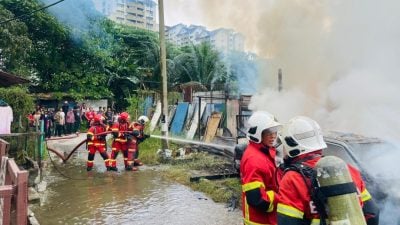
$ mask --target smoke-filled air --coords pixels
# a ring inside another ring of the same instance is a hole
[[[191,12],[197,10],[194,15],[201,16],[206,26],[213,28],[226,27],[245,34],[246,40],[246,49],[256,53],[267,60],[267,64],[259,75],[262,82],[254,79],[254,83],[260,83],[251,105],[252,109],[261,109],[270,111],[283,121],[300,114],[309,116],[319,121],[324,129],[351,132],[388,139],[398,139],[400,135],[400,120],[396,119],[400,112],[400,96],[396,91],[400,85],[399,67],[397,61],[400,54],[399,36],[400,2],[393,0],[381,2],[369,0],[338,1],[286,0],[261,0],[243,1],[239,0],[211,1],[193,1],[184,1],[188,8],[182,6],[181,10]],[[277,93],[277,76],[279,67],[283,73],[283,92]],[[182,1],[175,0],[168,4],[179,5]]]

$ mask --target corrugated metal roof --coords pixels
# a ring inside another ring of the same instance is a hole
[[[7,87],[18,84],[28,83],[30,82],[29,80],[12,74],[2,71],[0,71],[0,87]]]

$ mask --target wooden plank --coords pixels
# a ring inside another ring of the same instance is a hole
[[[174,119],[172,122],[171,127],[171,133],[175,135],[180,135],[182,132],[187,115],[188,110],[189,106],[189,103],[185,102],[180,102],[182,103],[178,103]]]
[[[3,156],[7,156],[8,151],[9,147],[9,143],[6,141],[2,139],[0,139],[0,160]]]
[[[187,131],[190,129],[190,125],[192,121],[194,114],[195,105],[193,104],[189,104],[187,119],[186,120],[184,130]]]
[[[10,224],[11,210],[12,189],[12,188],[11,184],[6,186],[1,186],[0,189],[0,225],[4,224],[5,225]]]
[[[197,182],[201,180],[199,179],[205,179],[212,180],[221,179],[232,178],[236,178],[240,177],[240,174],[238,173],[232,173],[230,174],[222,174],[212,175],[198,176],[190,177],[190,182]]]
[[[150,128],[150,132],[153,132],[158,123],[159,120],[161,115],[161,102],[159,101],[157,102],[156,111],[154,113],[152,119],[151,117]]]
[[[173,105],[168,107],[169,108],[168,112],[169,110],[168,117],[168,123],[171,127],[171,121],[173,121],[175,115],[176,109],[176,105]]]
[[[227,106],[226,104],[227,118],[226,117],[227,124],[227,128],[231,133],[233,137],[237,137],[236,120],[236,115],[240,114],[239,113],[239,103],[237,99],[233,99],[235,100],[227,100]]]
[[[16,208],[16,213],[17,211],[16,220],[17,224],[27,224],[28,202],[28,171],[18,171],[17,182],[17,192],[16,203],[17,201]]]
[[[7,164],[8,158],[6,157],[2,157],[0,161],[0,186],[4,185],[5,183],[6,174]]]
[[[189,131],[187,133],[186,138],[191,140],[193,139],[198,127],[199,123],[198,112],[199,114],[199,107],[196,107],[193,117],[193,118]],[[207,103],[203,102],[201,102],[200,113],[200,117],[202,116],[205,110]]]
[[[209,118],[204,136],[204,142],[209,143],[212,141],[215,136],[220,122],[222,117],[222,114],[220,113],[213,113]]]
[[[17,165],[14,160],[15,159],[8,159],[7,168],[8,174],[6,174],[6,176],[9,175],[8,176],[11,180],[12,184],[13,183],[17,180],[17,173],[20,171]],[[10,183],[6,183],[7,186]],[[6,180],[8,180],[7,178]]]

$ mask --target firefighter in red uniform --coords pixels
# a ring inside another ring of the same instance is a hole
[[[93,163],[96,151],[100,151],[99,152],[104,160],[107,170],[109,170],[110,166],[109,161],[109,157],[106,151],[106,134],[99,134],[107,131],[107,127],[102,123],[102,119],[101,115],[96,115],[93,120],[93,124],[92,125],[89,129],[87,133],[88,158],[87,165],[87,171],[91,171],[93,167]]]
[[[119,116],[117,122],[112,125],[111,129],[114,139],[112,143],[112,150],[111,157],[110,162],[111,160],[111,165],[110,170],[117,171],[118,171],[117,167],[116,166],[116,156],[117,158],[119,152],[121,151],[123,155],[125,168],[127,170],[132,170],[132,169],[131,165],[128,165],[128,160],[132,160],[128,158],[128,138],[130,138],[130,135],[128,134],[129,128],[129,114],[126,112],[122,112]]]
[[[133,158],[134,160],[133,165],[134,167],[138,166],[142,166],[144,164],[138,159],[139,153],[139,144],[145,140],[146,139],[150,137],[150,135],[146,134],[144,134],[145,124],[145,123],[149,121],[148,117],[146,116],[140,116],[137,121],[138,122],[133,122],[130,127],[132,134],[133,138],[130,145],[129,149],[131,149],[134,153]]]
[[[267,112],[261,111],[257,111],[252,114],[248,121],[249,127],[247,134],[247,138],[249,139],[249,143],[242,157],[240,165],[240,171],[242,187],[242,208],[244,220],[244,224],[259,225],[263,224],[276,225],[277,221],[276,214],[276,208],[277,198],[276,193],[278,188],[277,187],[275,176],[276,166],[275,160],[276,152],[274,145],[277,138],[277,132],[281,125],[276,121],[272,115]]]
[[[314,188],[316,172],[311,172],[322,156],[322,149],[327,148],[319,125],[313,120],[307,117],[299,116],[290,120],[284,127],[280,135],[280,139],[283,144],[284,162],[286,171],[280,182],[279,190],[280,198],[277,209],[278,215],[278,225],[313,225],[326,224],[326,212],[323,210],[325,202],[314,194],[312,188]],[[360,197],[360,201],[366,221],[368,225],[375,225],[379,224],[379,211],[366,188],[359,171],[348,164],[349,171]]]

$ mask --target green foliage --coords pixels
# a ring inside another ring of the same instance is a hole
[[[191,81],[196,81],[210,88],[214,84],[224,83],[226,79],[226,72],[223,63],[220,61],[218,53],[212,49],[210,45],[206,43],[201,43],[203,44],[197,45],[186,46],[182,48],[183,53],[182,53],[175,57],[173,61],[175,65],[174,76],[171,80],[172,83],[175,84],[185,83]]]
[[[143,114],[144,108],[144,98],[137,95],[135,95],[126,99],[129,105],[127,109],[127,113],[128,111],[131,116],[131,119],[137,120],[136,119]]]
[[[135,103],[128,99],[140,90],[157,92],[161,91],[160,62],[160,47],[157,33],[121,25],[102,17],[86,15],[88,20],[88,27],[72,27],[74,24],[64,25],[46,10],[41,10],[31,15],[0,25],[0,57],[3,61],[2,68],[19,75],[28,76],[33,82],[30,88],[30,92],[53,92],[60,100],[66,95],[77,100],[88,98],[97,99],[106,97],[113,98],[119,111]],[[214,84],[222,84],[230,79],[218,53],[208,44],[180,47],[167,43],[167,71],[169,88],[181,83],[192,81],[197,81],[212,89]],[[43,3],[38,0],[21,1],[9,0],[1,0],[0,5],[0,21],[24,14],[28,14],[42,7]],[[174,103],[177,96],[173,96]]]
[[[29,113],[31,113],[34,108],[34,101],[32,97],[28,94],[26,89],[19,87],[12,87],[10,88],[0,88],[0,99],[2,99],[10,105],[13,111],[13,116],[14,120],[12,124],[12,131],[17,131],[19,119],[20,115],[21,116],[21,120],[26,127],[27,121],[25,118],[28,114]]]
[[[27,26],[23,23],[19,21],[10,21],[10,22],[0,25],[0,69],[7,70],[19,74],[27,74],[27,67],[25,66],[28,62],[29,54],[31,50],[32,44],[31,40],[28,36],[28,30]],[[14,15],[13,13],[6,9],[0,4],[0,21],[3,21],[13,17]]]

